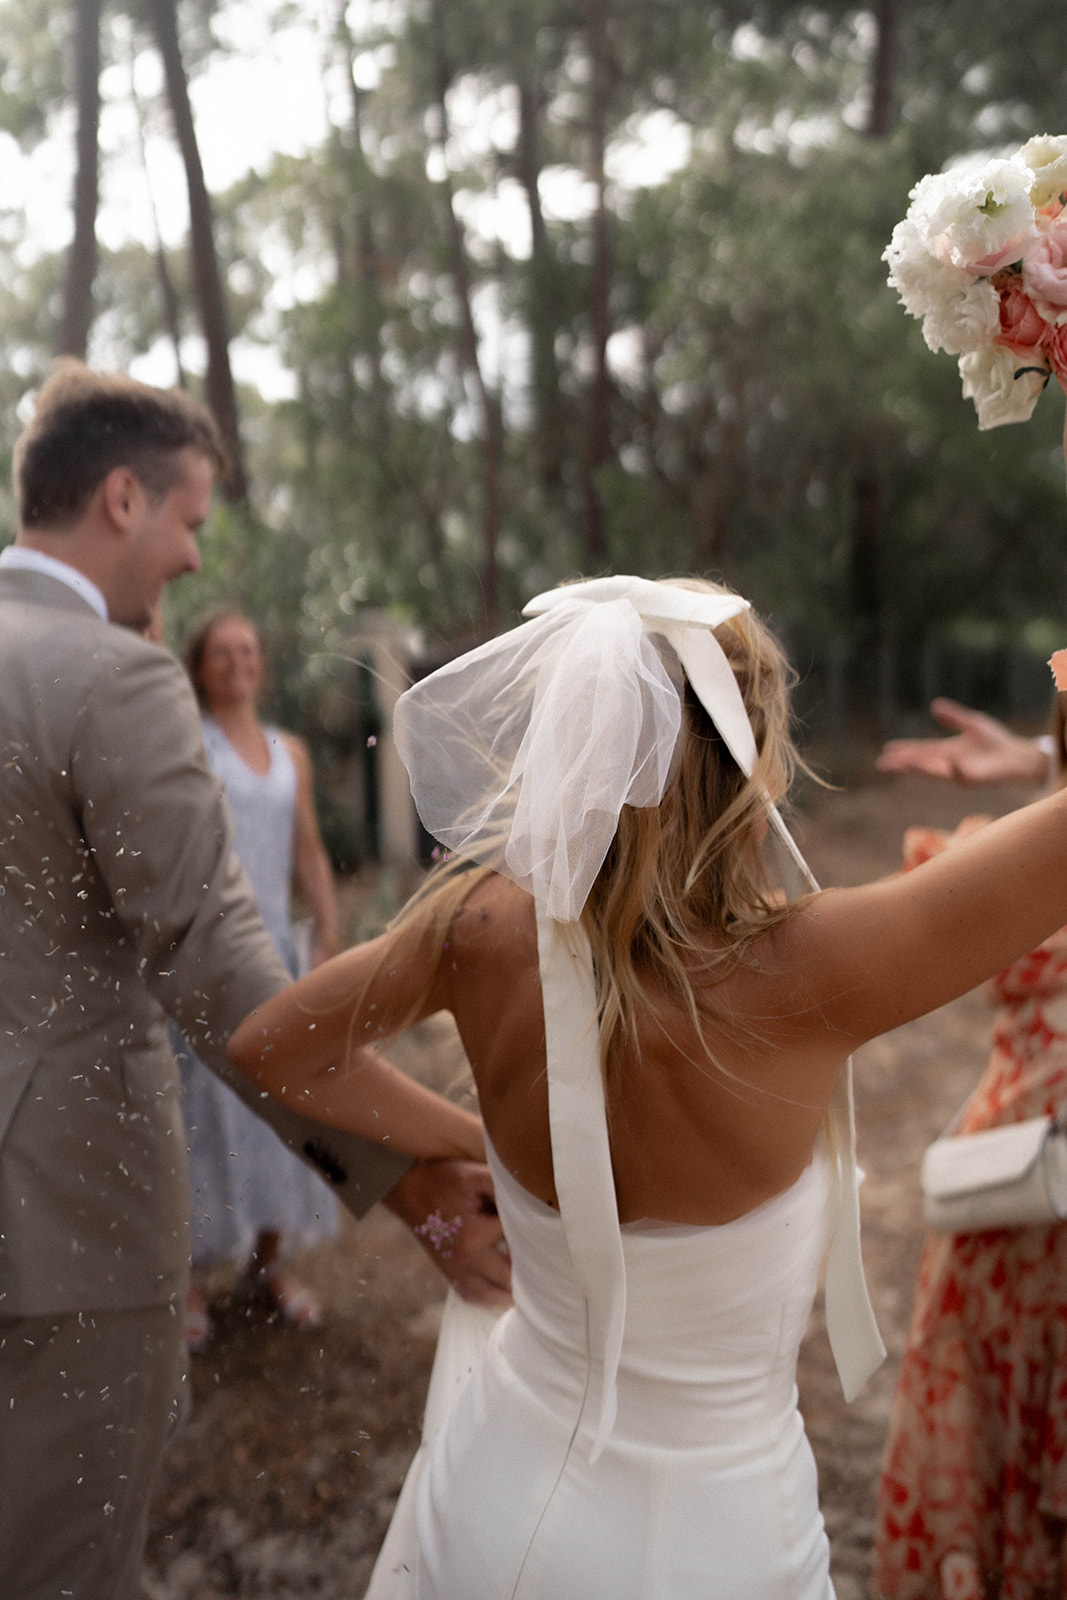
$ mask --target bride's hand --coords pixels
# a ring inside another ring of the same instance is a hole
[[[465,1301],[505,1309],[510,1305],[511,1264],[495,1204],[491,1173],[486,1165],[454,1160],[417,1161],[384,1199],[387,1206],[411,1227],[420,1243]]]

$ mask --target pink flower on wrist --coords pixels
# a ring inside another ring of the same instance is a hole
[[[438,1254],[445,1258],[450,1258],[452,1254],[451,1243],[463,1225],[462,1217],[456,1216],[451,1222],[443,1218],[438,1211],[433,1211],[427,1217],[425,1221],[415,1226],[413,1230],[417,1235],[424,1237]]]

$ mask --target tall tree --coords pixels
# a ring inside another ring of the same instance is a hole
[[[229,319],[225,288],[217,254],[212,206],[204,176],[181,49],[176,0],[146,0],[147,10],[163,63],[167,97],[185,170],[188,194],[193,287],[207,350],[206,397],[219,428],[226,451],[227,466],[219,486],[227,500],[242,501],[249,496],[236,392],[229,356]]]
[[[606,170],[609,106],[613,74],[608,27],[608,0],[587,0],[586,39],[589,69],[588,168],[596,196],[592,224],[592,267],[590,283],[589,323],[592,374],[588,390],[581,470],[583,510],[583,544],[590,571],[601,567],[608,551],[603,508],[597,479],[599,471],[612,456],[610,417],[611,387],[607,351],[611,330],[610,300],[612,276],[610,229]]]
[[[387,444],[387,386],[384,378],[382,330],[385,320],[381,259],[373,207],[374,177],[363,142],[363,93],[357,81],[356,64],[357,47],[347,18],[348,0],[339,0],[335,32],[342,51],[351,112],[349,121],[347,173],[354,239],[349,247],[344,221],[339,217],[335,226],[339,284],[356,300],[360,352],[368,357],[371,374],[371,426],[375,447],[384,454]],[[352,350],[347,351],[346,380],[355,412],[352,369]],[[339,154],[343,160],[345,142],[338,136]]]
[[[564,392],[557,340],[567,321],[566,278],[545,213],[541,187],[553,138],[546,119],[553,99],[553,85],[578,22],[574,0],[509,0],[497,9],[500,31],[498,68],[513,77],[517,111],[517,132],[513,151],[503,159],[504,169],[511,170],[521,186],[529,219],[530,253],[528,264],[516,270],[530,350],[529,384],[536,431],[537,466],[542,487],[556,498],[564,487],[570,399]]]
[[[443,0],[430,0],[431,33],[436,107],[436,141],[443,171],[440,187],[445,216],[453,276],[460,317],[459,344],[462,364],[474,386],[480,419],[482,455],[482,597],[485,633],[488,637],[499,630],[500,620],[497,557],[500,527],[500,478],[502,443],[502,422],[499,397],[491,391],[483,369],[474,314],[470,265],[463,226],[456,209],[454,189],[448,163],[449,127],[448,96],[454,73],[447,42]]]
[[[136,85],[135,60],[131,55],[130,68],[130,96],[136,117],[138,149],[148,202],[152,229],[152,249],[160,295],[160,301],[166,330],[174,353],[176,380],[179,387],[187,387],[181,352],[180,302],[163,241],[152,185],[151,173],[148,157],[144,109]]]
[[[562,484],[565,458],[565,412],[556,347],[560,308],[557,299],[560,274],[545,219],[540,190],[542,169],[541,130],[545,98],[542,86],[531,68],[526,67],[521,73],[518,85],[519,107],[519,133],[515,152],[517,172],[526,197],[531,229],[531,251],[528,275],[527,314],[530,331],[532,362],[532,386],[537,419],[538,455],[542,483],[549,489]]]
[[[870,104],[867,133],[876,138],[887,137],[892,131],[894,119],[894,94],[897,59],[899,0],[877,0],[876,19],[876,47],[872,66]]]
[[[77,110],[76,163],[73,201],[74,237],[69,251],[64,286],[62,315],[57,352],[85,359],[89,332],[93,317],[93,288],[97,267],[96,225],[99,184],[98,134],[100,111],[100,33],[102,0],[74,0],[73,52],[75,97]]]

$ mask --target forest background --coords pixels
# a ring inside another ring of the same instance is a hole
[[[578,572],[721,574],[771,616],[802,674],[801,703],[811,734],[844,767],[854,731],[888,734],[938,690],[1007,714],[1041,716],[1048,701],[1047,654],[1067,641],[1063,400],[1053,385],[1030,423],[980,435],[951,358],[932,354],[886,284],[881,254],[919,176],[969,152],[1012,150],[1034,133],[1064,131],[1065,24],[1046,0],[877,0],[874,8],[770,0],[260,0],[259,19],[312,40],[320,63],[324,138],[303,153],[271,156],[221,192],[208,193],[194,107],[197,83],[243,49],[237,0],[0,0],[0,153],[65,136],[75,148],[68,245],[36,238],[24,209],[0,192],[0,471],[7,463],[31,393],[58,352],[187,384],[209,401],[231,446],[232,465],[203,541],[205,570],[168,599],[171,632],[216,599],[243,605],[261,622],[275,665],[275,714],[306,731],[323,762],[355,758],[373,720],[373,690],[352,642],[367,611],[390,613],[428,663],[512,623],[526,596]],[[188,229],[181,241],[98,238],[101,189],[118,180],[167,211],[150,154],[165,139],[179,151]],[[236,382],[234,353],[256,351],[269,383]],[[340,864],[362,848],[327,818]],[[14,528],[5,471],[0,528]]]

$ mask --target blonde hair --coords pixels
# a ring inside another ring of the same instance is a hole
[[[749,778],[738,767],[687,680],[684,684],[682,728],[674,771],[658,807],[623,807],[613,842],[584,908],[581,921],[592,950],[598,1000],[601,1058],[609,1090],[613,1082],[614,1043],[634,1040],[639,1017],[681,1002],[702,1039],[707,1020],[738,1031],[707,993],[735,969],[749,943],[791,914],[768,873],[762,845],[767,827],[766,801],[783,802],[800,761],[791,733],[790,690],[794,677],[777,643],[761,620],[749,609],[716,628],[715,635],[733,669],[753,730],[759,757]],[[388,960],[429,938],[433,959],[440,958],[455,912],[492,869],[457,860],[439,864],[389,927]],[[730,593],[723,586],[704,580],[671,580],[712,595]]]

